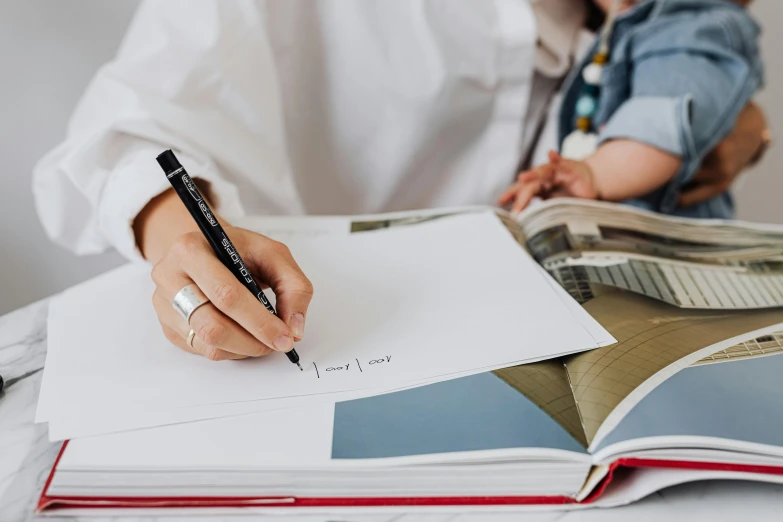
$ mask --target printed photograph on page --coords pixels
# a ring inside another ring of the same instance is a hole
[[[612,423],[612,428],[594,441],[592,451],[599,451],[617,443],[643,438],[666,437],[670,448],[714,447],[731,448],[738,452],[764,453],[769,464],[771,459],[781,459],[780,448],[783,444],[783,389],[779,385],[783,369],[782,331],[777,331],[745,341],[704,356],[659,379],[630,409]]]
[[[522,216],[520,223],[529,252],[578,302],[585,303],[595,295],[597,285],[621,289],[656,299],[681,308],[733,310],[769,308],[783,306],[783,229],[763,228],[738,224],[707,223],[662,217],[636,210],[592,203],[558,202],[542,205]]]

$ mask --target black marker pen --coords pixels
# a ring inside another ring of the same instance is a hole
[[[277,315],[274,308],[247,268],[236,249],[228,237],[199,191],[192,179],[187,173],[171,150],[166,150],[157,157],[157,161],[165,173],[169,181],[213,249],[218,258],[247,289],[264,305],[269,312]],[[295,349],[291,349],[286,355],[291,362],[296,364],[302,370],[300,359]]]

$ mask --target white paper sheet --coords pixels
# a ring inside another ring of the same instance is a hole
[[[574,320],[584,328],[591,336],[598,347],[608,346],[617,342],[615,338],[602,326],[561,286],[557,282],[543,267],[537,265],[541,277],[546,281],[568,309],[572,315]]]
[[[445,218],[416,226],[324,239],[293,240],[289,245],[298,261],[313,282],[317,292],[308,316],[307,339],[296,346],[308,366],[306,372],[297,372],[281,354],[254,360],[215,363],[180,351],[167,344],[149,303],[152,287],[146,266],[127,266],[70,290],[53,302],[50,311],[50,347],[37,421],[143,409],[159,410],[263,399],[363,390],[400,387],[414,383],[433,382],[463,374],[598,346],[592,334],[574,317],[555,290],[539,274],[537,265],[513,240],[495,216],[487,213]]]
[[[132,469],[138,467],[178,470],[215,468],[237,470],[279,466],[292,469],[302,465],[314,469],[331,461],[334,405],[325,404],[303,408],[292,408],[237,417],[168,426],[145,430],[72,440],[58,465],[58,470]]]
[[[179,423],[184,423],[202,420],[243,415],[286,408],[293,408],[319,400],[325,403],[332,403],[357,398],[363,395],[375,394],[381,390],[367,390],[362,393],[354,391],[303,397],[298,397],[208,405],[193,406],[171,410],[152,410],[148,408],[137,410],[127,408],[121,412],[106,412],[99,416],[57,418],[49,421],[48,432],[50,441],[57,441]],[[565,306],[570,310],[574,317],[593,337],[600,347],[612,344],[617,341],[593,319],[544,269],[540,268],[541,275],[559,295]],[[383,392],[393,392],[401,388],[383,390]]]

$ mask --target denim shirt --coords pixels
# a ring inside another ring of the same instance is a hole
[[[692,207],[680,208],[676,203],[682,189],[698,170],[704,157],[733,129],[739,113],[763,83],[763,71],[757,41],[761,30],[742,7],[723,0],[647,0],[618,16],[611,36],[609,61],[603,69],[598,107],[592,121],[599,132],[599,144],[614,139],[628,139],[647,144],[682,158],[682,166],[674,178],[665,186],[643,197],[627,201],[631,205],[667,214],[700,218],[732,218],[734,209],[731,195],[727,192]],[[564,102],[559,119],[559,143],[574,129],[576,103],[584,84],[580,72],[591,60],[597,49],[597,43],[583,62],[571,72],[566,82]]]

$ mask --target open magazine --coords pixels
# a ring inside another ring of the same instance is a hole
[[[706,469],[733,469],[746,464],[761,472],[783,473],[783,395],[778,384],[783,367],[783,277],[783,228],[732,221],[701,221],[667,217],[620,206],[586,201],[554,200],[522,213],[517,219],[501,213],[504,223],[537,260],[618,342],[612,345],[562,358],[512,367],[471,378],[435,386],[338,404],[335,419],[335,445],[338,455],[367,458],[392,455],[382,441],[406,441],[412,445],[396,454],[441,453],[462,435],[465,446],[450,452],[503,447],[545,447],[590,454],[594,473],[576,498],[585,499],[616,460],[630,458],[669,462],[702,462]],[[392,422],[386,413],[394,400],[420,409]],[[550,418],[544,423],[524,413],[532,404]],[[494,440],[507,430],[520,438],[515,445]],[[367,430],[376,410],[380,430],[368,437]],[[415,218],[376,222],[385,226],[408,223]],[[482,431],[471,421],[460,431],[461,419],[481,419]],[[411,435],[421,429],[431,433],[424,442]],[[360,418],[350,410],[361,411],[361,428],[350,420]],[[373,228],[370,223],[360,223],[353,230]],[[465,398],[473,395],[481,396],[480,404]]]
[[[528,210],[516,218],[499,211],[499,217],[514,236],[558,283],[616,338],[617,343],[591,351],[371,397],[341,402],[302,423],[301,414],[273,413],[276,433],[306,431],[328,454],[326,459],[293,459],[261,455],[257,449],[244,447],[234,434],[259,428],[253,415],[74,440],[64,448],[41,499],[40,508],[59,506],[263,506],[270,508],[356,506],[489,506],[526,504],[613,505],[631,501],[659,488],[681,481],[715,477],[783,481],[783,318],[783,228],[726,221],[699,221],[666,217],[617,205],[557,199]],[[287,234],[353,233],[395,226],[409,226],[450,215],[487,209],[452,209],[357,217],[289,218],[253,218],[243,225],[284,240]],[[199,441],[201,437],[237,441],[219,462],[205,462],[182,440]]]

